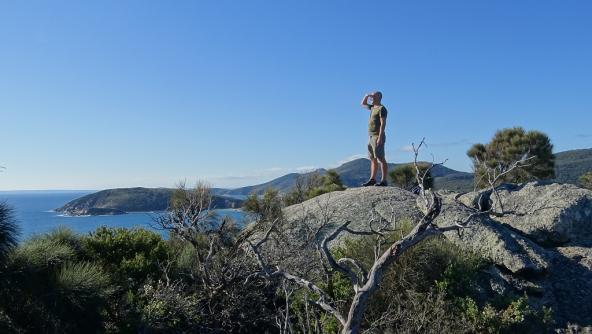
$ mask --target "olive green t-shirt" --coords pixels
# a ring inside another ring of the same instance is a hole
[[[371,106],[370,111],[370,116],[368,128],[369,135],[378,135],[380,130],[380,118],[386,118],[388,113],[386,107],[385,107],[381,105],[379,106]]]

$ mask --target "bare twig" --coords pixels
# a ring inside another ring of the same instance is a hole
[[[442,162],[436,164],[432,155],[432,162],[428,168],[422,173],[420,170],[418,159],[421,148],[425,143],[425,138],[423,138],[417,146],[412,142],[412,148],[414,155],[414,166],[416,171],[415,175],[418,186],[420,189],[420,194],[422,198],[423,198],[425,202],[425,206],[428,207],[429,203],[427,202],[428,198],[425,193],[426,189],[424,183],[428,175],[430,175],[431,171],[435,166],[444,165],[448,159],[446,159]]]
[[[476,164],[486,172],[481,179],[482,181],[486,176],[488,185],[488,189],[496,198],[497,202],[500,206],[500,212],[496,215],[510,213],[504,210],[502,201],[498,191],[498,183],[507,175],[518,169],[530,166],[532,160],[536,158],[536,156],[529,156],[529,152],[525,152],[519,159],[506,164],[500,161],[495,167],[491,167],[484,161],[480,161],[477,157],[475,160]],[[482,195],[481,193],[478,205],[480,211],[494,214],[492,205],[488,210],[483,210],[482,205]]]

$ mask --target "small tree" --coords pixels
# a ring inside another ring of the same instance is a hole
[[[533,158],[529,160],[529,165],[514,169],[511,173],[505,174],[502,179],[498,179],[499,183],[507,182],[516,183],[521,183],[539,179],[550,179],[554,177],[555,160],[552,151],[553,147],[548,136],[542,132],[534,131],[526,131],[520,127],[498,130],[491,141],[486,144],[475,144],[467,153],[473,163],[473,167],[475,174],[475,184],[476,188],[483,188],[489,186],[487,179],[487,169],[504,169],[504,166],[508,166],[513,162],[521,160],[525,157]]]
[[[286,206],[294,205],[328,192],[345,190],[345,189],[338,173],[334,170],[330,170],[326,172],[326,174],[321,176],[320,174],[316,173],[301,176],[297,179],[293,190],[286,194],[283,199]]]
[[[588,189],[592,190],[592,171],[589,172],[584,174],[579,178],[579,179],[581,186]]]
[[[172,207],[164,213],[154,218],[158,226],[170,232],[172,238],[176,238],[189,244],[192,258],[191,290],[196,291],[195,300],[188,300],[181,296],[177,298],[171,295],[179,288],[178,284],[184,284],[182,280],[172,280],[144,290],[151,299],[155,308],[163,307],[182,306],[170,312],[183,313],[190,307],[199,313],[186,315],[199,318],[198,328],[189,329],[188,332],[210,333],[214,332],[247,333],[256,332],[255,329],[266,332],[273,326],[271,320],[275,311],[272,298],[276,285],[257,279],[246,280],[257,267],[251,256],[240,247],[242,240],[238,235],[238,230],[231,220],[218,217],[212,208],[212,197],[210,189],[206,184],[199,183],[193,188],[188,188],[181,184],[178,188]],[[276,203],[278,197],[277,192],[269,190],[263,198],[262,203]]]
[[[344,187],[340,178],[339,174],[334,170],[329,170],[323,177],[323,186],[328,187],[336,186],[336,187],[341,189],[343,191]]]
[[[418,185],[416,175],[416,169],[413,165],[409,164],[401,165],[394,168],[389,174],[389,176],[394,184],[399,187],[406,190],[411,191],[418,189]],[[423,185],[425,189],[429,189],[433,187],[433,177],[429,171],[430,167],[428,164],[418,164],[418,168],[421,174],[425,173],[427,171],[426,177],[423,179],[424,183]]]
[[[276,218],[281,217],[282,211],[282,200],[280,196],[278,191],[272,188],[268,188],[260,199],[255,193],[250,194],[245,202],[244,201],[243,207],[245,211],[250,212],[257,215],[259,221],[270,221]]]
[[[335,191],[341,191],[345,189],[341,181],[338,173],[334,170],[329,170],[326,174],[321,177],[320,181],[320,185],[309,190],[307,193],[306,199],[310,199],[323,194]]]

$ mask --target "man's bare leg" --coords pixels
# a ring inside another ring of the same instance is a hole
[[[378,166],[377,167],[378,162],[376,158],[372,158],[374,159],[370,159],[371,163],[370,170],[371,168],[370,180],[376,180],[376,177]]]
[[[381,183],[383,182],[387,182],[388,176],[387,174],[388,166],[387,162],[385,158],[379,158],[381,169]],[[376,166],[376,163],[375,164]]]
[[[369,186],[374,186],[376,183],[376,177],[378,166],[378,162],[376,158],[370,158],[370,163],[371,161],[370,168],[370,179],[366,182],[360,185],[364,187]]]

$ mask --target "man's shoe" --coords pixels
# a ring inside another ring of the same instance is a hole
[[[380,187],[384,187],[388,186],[387,182],[386,181],[382,181],[379,183],[375,184],[375,186]]]
[[[362,187],[371,186],[375,185],[376,183],[375,179],[371,179],[361,185]]]

